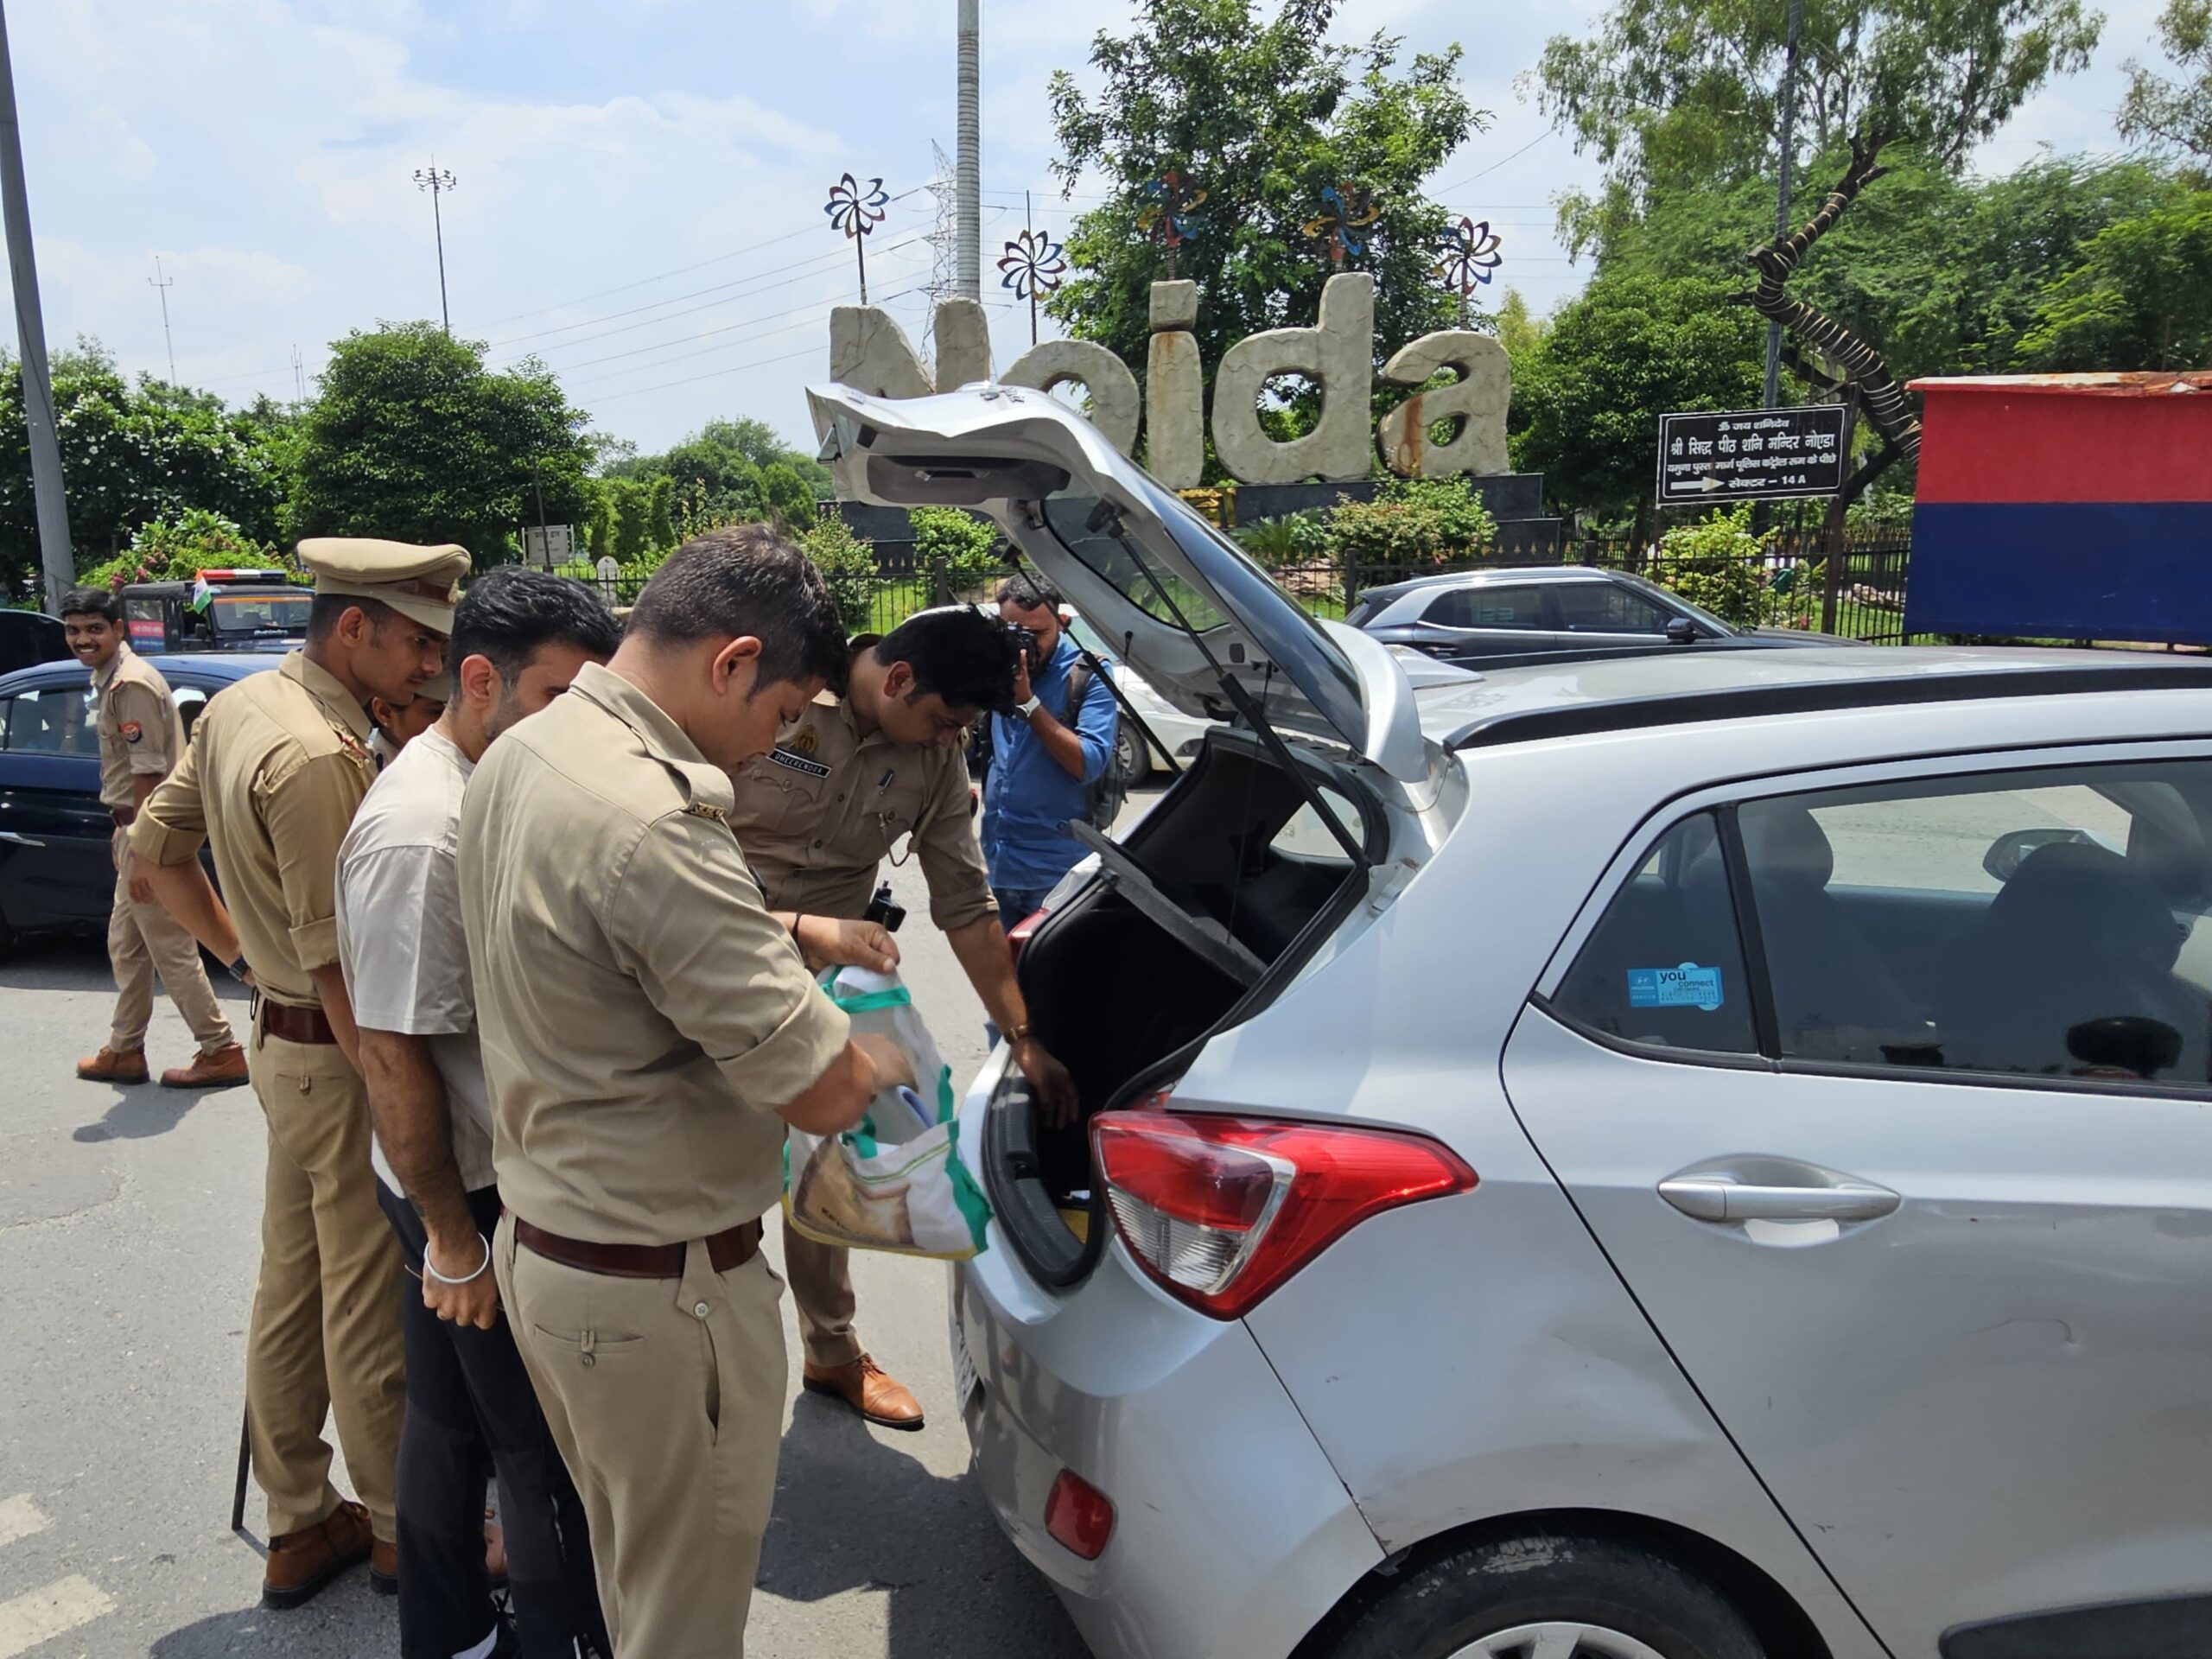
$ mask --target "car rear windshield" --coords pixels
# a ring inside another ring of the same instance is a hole
[[[307,627],[313,596],[304,589],[292,593],[274,594],[265,593],[217,594],[209,609],[213,627],[219,632],[254,632],[276,630],[303,634]]]

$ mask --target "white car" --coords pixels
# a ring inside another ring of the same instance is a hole
[[[1125,704],[1116,731],[1115,765],[1126,787],[1143,783],[1154,771],[1177,772],[1196,757],[1206,732],[1219,721],[1188,715],[1156,691],[1078,616],[1066,622],[1069,637],[1105,664]],[[1152,737],[1149,743],[1128,716],[1132,708]]]
[[[1247,558],[1050,397],[994,386],[896,403],[833,388],[811,393],[842,493],[984,510],[1159,692],[1193,717],[1236,713],[1120,844],[1078,830],[1095,855],[1025,927],[1018,971],[1034,1025],[1078,1085],[1080,1122],[1047,1123],[1001,1049],[961,1108],[957,1153],[994,1209],[988,1249],[952,1270],[951,1351],[976,1477],[1002,1528],[1052,1583],[1099,1659],[2176,1659],[2212,1652],[2212,663],[2133,653],[1838,648],[1669,653],[1454,676],[1421,691],[1380,642],[1308,618]]]

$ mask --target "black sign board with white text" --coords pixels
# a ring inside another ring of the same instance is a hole
[[[1847,410],[1840,404],[1741,411],[1665,414],[1661,420],[1657,500],[1662,506],[1742,499],[1765,499],[1833,496],[1841,492],[1849,466],[1845,439]]]

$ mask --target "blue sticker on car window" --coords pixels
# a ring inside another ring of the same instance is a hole
[[[1721,969],[1684,963],[1675,967],[1626,969],[1630,1005],[1637,1007],[1687,1007],[1711,1013],[1722,1006],[1724,999]]]

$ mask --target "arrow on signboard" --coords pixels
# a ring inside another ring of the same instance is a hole
[[[1683,486],[1685,492],[1707,493],[1725,487],[1721,481],[1710,475],[1706,475],[1694,484]]]

